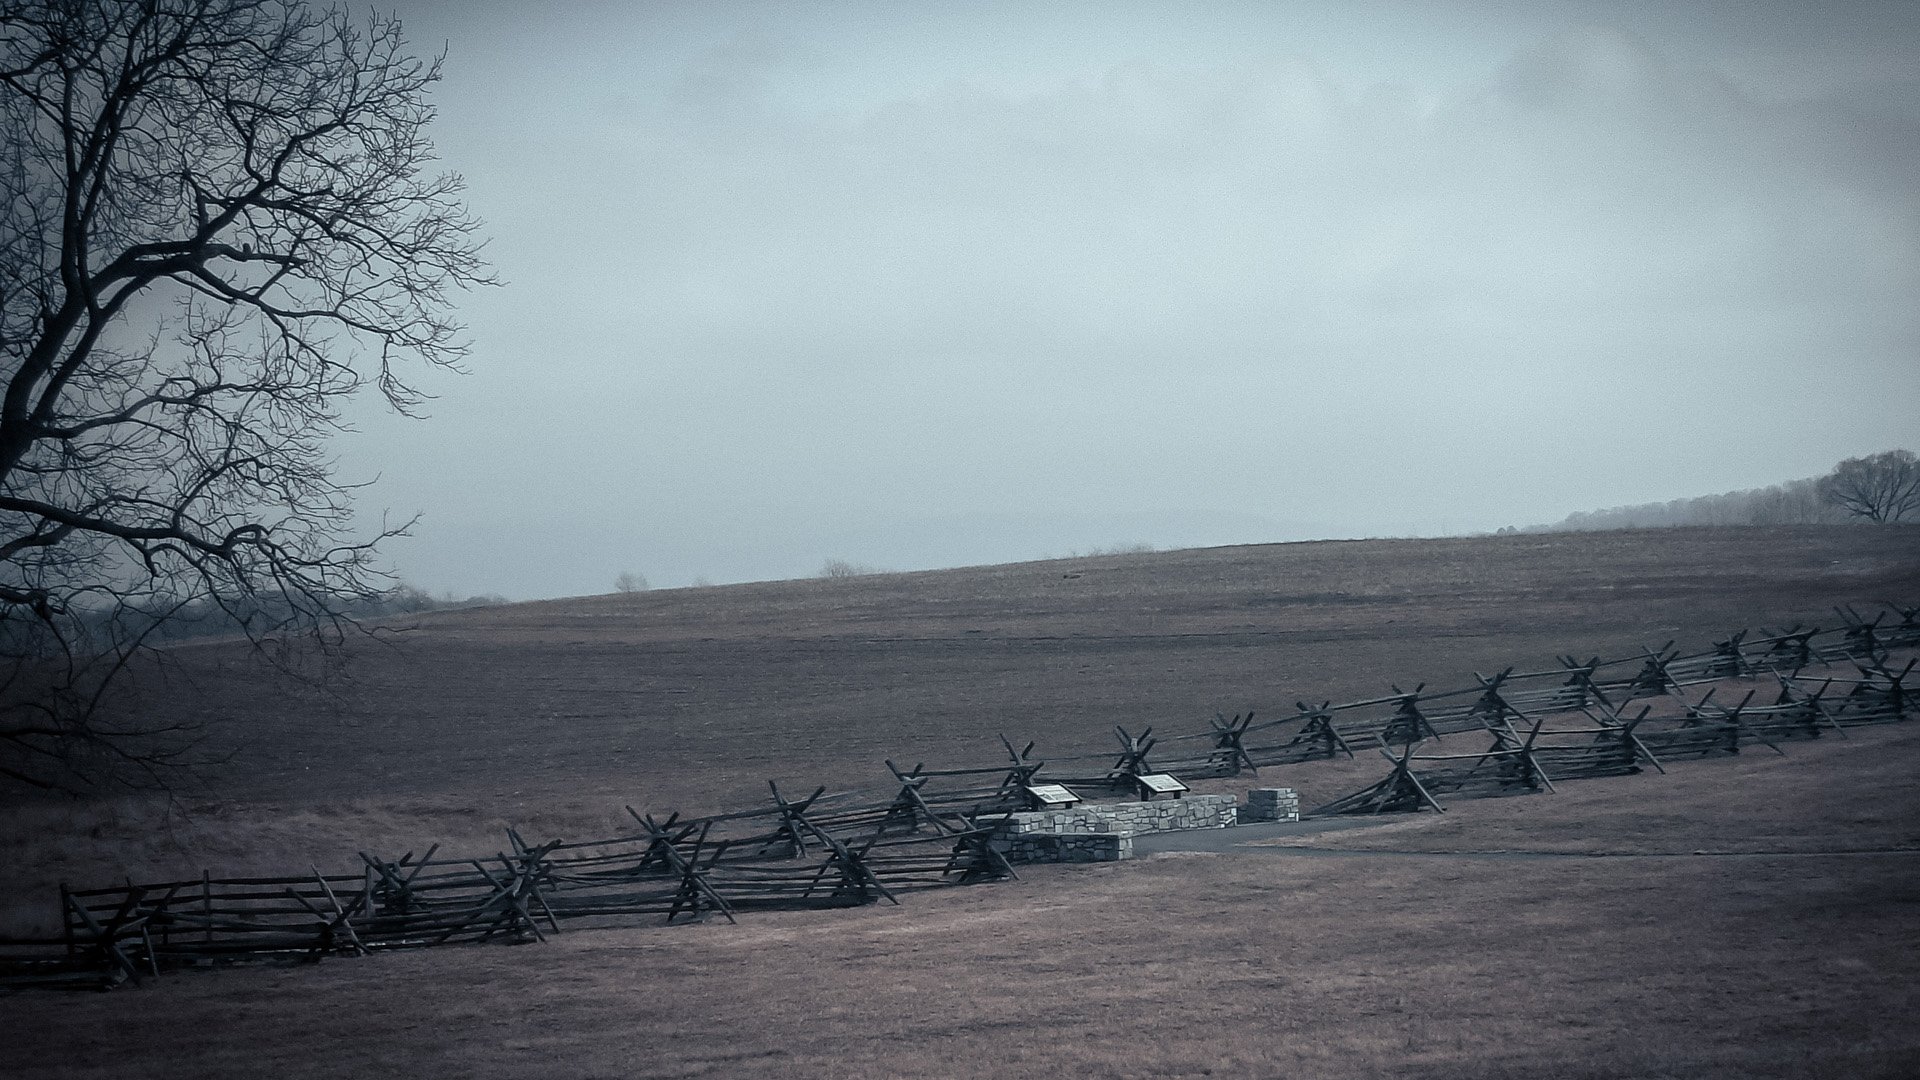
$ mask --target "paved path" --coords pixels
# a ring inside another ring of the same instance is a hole
[[[1204,852],[1345,858],[1364,857],[1435,858],[1510,860],[1625,858],[1656,859],[1691,858],[1798,858],[1920,856],[1920,847],[1890,847],[1820,850],[1728,851],[1699,850],[1668,852],[1582,852],[1511,850],[1440,850],[1416,851],[1307,846],[1261,845],[1257,841],[1364,829],[1405,818],[1366,817],[1323,818],[1299,822],[1249,824],[1230,828],[1188,830],[1135,835],[1135,857],[1168,852]]]
[[[1294,852],[1320,849],[1247,846],[1249,842],[1367,828],[1402,819],[1352,816],[1322,818],[1296,822],[1252,823],[1228,828],[1201,829],[1135,834],[1134,849],[1136,855],[1175,851],[1243,852],[1247,853]]]

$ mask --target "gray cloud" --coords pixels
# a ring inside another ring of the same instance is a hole
[[[1233,31],[1270,14],[1216,15],[1218,40],[1104,32],[1105,54],[1021,69],[953,27],[889,66],[855,32],[675,12],[661,38],[611,32],[605,45],[563,27],[544,78],[510,65],[497,69],[512,102],[464,98],[457,36],[442,142],[497,236],[493,254],[512,287],[474,300],[475,375],[443,384],[437,419],[413,430],[374,416],[348,460],[385,466],[384,501],[429,511],[420,539],[399,554],[409,576],[517,596],[601,590],[626,566],[663,581],[807,572],[829,555],[899,567],[1010,558],[1130,540],[1181,543],[1477,528],[1807,475],[1846,455],[1911,441],[1920,391],[1920,203],[1912,168],[1920,125],[1894,77],[1851,37],[1809,40],[1803,56],[1865,55],[1848,79],[1805,78],[1789,42],[1664,21],[1561,26],[1469,63],[1391,21],[1365,57],[1317,23],[1326,54],[1239,45]]]

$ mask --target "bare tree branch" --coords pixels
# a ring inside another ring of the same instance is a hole
[[[179,752],[179,734],[108,720],[109,691],[172,619],[219,618],[262,643],[296,632],[338,636],[348,609],[390,584],[373,563],[374,546],[405,527],[354,537],[350,485],[337,478],[325,449],[345,399],[368,385],[402,413],[422,401],[407,372],[460,364],[466,345],[447,308],[453,291],[491,282],[458,175],[433,171],[428,92],[440,75],[440,60],[413,56],[393,18],[311,10],[297,0],[0,0],[0,486],[0,776],[28,784],[120,766],[151,777]]]
[[[1818,483],[1821,499],[1855,516],[1879,523],[1900,522],[1910,515],[1920,518],[1920,461],[1912,452],[1897,449],[1865,457],[1846,459]]]

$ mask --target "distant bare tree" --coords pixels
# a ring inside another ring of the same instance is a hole
[[[103,721],[103,696],[161,625],[186,615],[233,625],[261,644],[314,634],[337,641],[347,604],[376,595],[387,582],[370,561],[372,546],[404,525],[356,538],[350,527],[352,485],[336,478],[324,442],[341,424],[341,401],[369,385],[403,413],[423,400],[406,379],[409,365],[454,366],[463,354],[460,327],[446,314],[450,291],[488,280],[457,175],[432,172],[427,94],[440,64],[411,56],[393,19],[311,11],[296,0],[0,0],[0,583],[0,777],[41,785],[123,764],[151,776],[169,753],[139,725]]]
[[[1820,499],[1817,479],[1810,478],[1791,481],[1752,492],[1747,506],[1748,522],[1756,525],[1811,524],[1836,522],[1845,519]]]
[[[622,593],[634,593],[647,591],[650,587],[646,576],[630,572],[623,572],[616,578],[616,590]]]
[[[1881,523],[1898,522],[1910,514],[1920,517],[1920,461],[1911,451],[1897,449],[1873,455],[1845,460],[1818,483],[1822,500],[1855,516]]]
[[[1819,479],[1805,478],[1771,486],[1669,501],[1577,512],[1544,529],[1556,531],[1697,526],[1822,524],[1845,522],[1848,516],[1824,502],[1819,492]]]

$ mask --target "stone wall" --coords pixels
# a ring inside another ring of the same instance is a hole
[[[1036,833],[1018,834],[1004,837],[998,831],[990,842],[1012,863],[1116,861],[1133,857],[1133,833]]]
[[[1249,790],[1247,804],[1239,810],[1238,819],[1241,823],[1262,822],[1285,822],[1298,821],[1300,817],[1299,795],[1292,788],[1256,788]]]
[[[1071,809],[1010,814],[995,830],[990,842],[1012,862],[1112,861],[1132,856],[1132,836],[1137,833],[1184,829],[1229,827],[1237,821],[1234,795],[1190,795],[1182,799],[1147,802],[1085,804]]]

